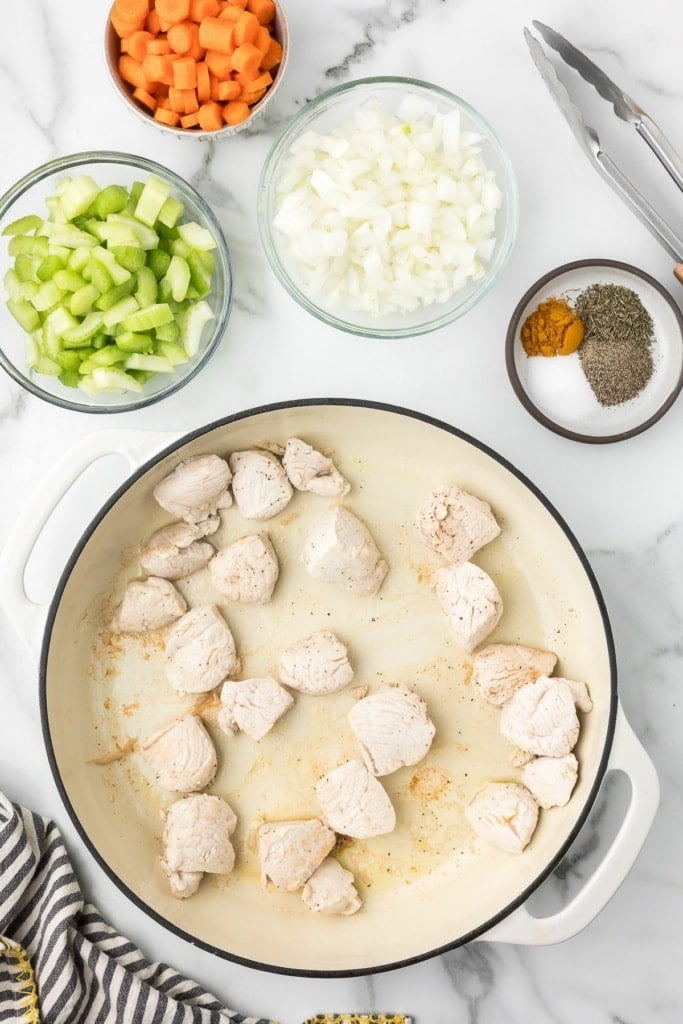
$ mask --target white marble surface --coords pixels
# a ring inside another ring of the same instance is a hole
[[[262,974],[215,958],[172,936],[134,907],[95,866],[71,827],[51,779],[40,734],[36,665],[0,614],[0,787],[17,800],[53,817],[62,825],[90,897],[153,958],[167,959],[203,982],[235,1008],[294,1024],[320,1010],[403,1010],[421,1024],[574,1024],[673,1024],[683,1019],[683,860],[683,768],[680,755],[683,592],[680,568],[683,552],[682,400],[652,430],[620,445],[590,447],[546,433],[520,406],[507,381],[503,357],[504,329],[519,296],[538,275],[565,261],[589,256],[631,260],[675,291],[669,258],[590,168],[557,113],[527,53],[520,30],[535,17],[551,23],[599,61],[656,118],[683,153],[683,7],[668,1],[504,0],[333,0],[319,5],[286,0],[293,46],[289,73],[271,115],[256,131],[214,144],[171,139],[129,116],[107,80],[102,55],[105,0],[6,0],[0,7],[0,91],[4,130],[0,191],[38,164],[55,156],[89,148],[123,149],[158,159],[190,179],[211,203],[225,228],[236,272],[234,311],[224,340],[209,369],[164,403],[130,415],[97,418],[61,411],[24,394],[7,376],[0,379],[0,536],[5,536],[39,479],[66,447],[83,433],[114,426],[183,432],[232,412],[270,401],[327,395],[368,398],[404,405],[447,420],[494,447],[533,479],[564,515],[589,554],[605,596],[617,643],[621,700],[633,726],[656,763],[662,786],[661,809],[636,865],[610,904],[585,931],[563,944],[544,948],[478,943],[402,971],[356,980],[309,980]],[[295,306],[272,276],[256,241],[255,195],[258,170],[279,126],[309,98],[339,81],[379,73],[422,76],[461,94],[494,124],[511,154],[521,192],[521,224],[516,250],[501,280],[478,308],[450,327],[417,341],[368,342],[330,331]],[[567,78],[612,152],[682,231],[683,200],[644,145],[572,76]],[[46,599],[79,532],[113,487],[122,466],[116,462],[92,473],[29,573],[33,593]],[[542,903],[555,906],[591,871],[626,800],[615,777],[563,869],[542,888]]]

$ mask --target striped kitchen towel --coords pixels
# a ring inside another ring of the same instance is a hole
[[[212,995],[165,964],[148,962],[137,947],[106,924],[97,910],[84,901],[61,835],[54,823],[12,803],[0,791],[0,1021],[54,1024],[270,1024],[262,1018],[246,1017],[222,1006]]]

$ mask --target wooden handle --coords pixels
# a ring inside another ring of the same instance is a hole
[[[674,275],[682,285],[683,283],[683,264],[677,264],[674,268]]]

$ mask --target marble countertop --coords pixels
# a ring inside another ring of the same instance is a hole
[[[25,0],[0,6],[0,87],[5,136],[0,172],[0,192],[48,158],[86,149],[119,149],[155,158],[188,178],[212,205],[225,230],[235,267],[235,302],[225,338],[207,370],[162,404],[122,416],[96,417],[61,411],[26,394],[5,375],[0,378],[0,536],[5,536],[41,477],[70,444],[85,433],[115,426],[184,432],[236,411],[272,401],[325,396],[364,398],[405,406],[450,422],[496,449],[536,483],[566,519],[589,556],[604,595],[616,639],[621,704],[655,763],[662,787],[661,807],[640,856],[612,901],[583,932],[559,945],[538,947],[479,942],[401,971],[366,978],[313,980],[265,974],[212,957],[162,929],[128,901],[93,862],[71,825],[52,781],[41,738],[35,660],[0,613],[0,786],[11,798],[58,820],[90,898],[151,957],[180,966],[236,1009],[293,1024],[322,1010],[390,1010],[411,1013],[417,1024],[508,1024],[530,1020],[537,1024],[673,1024],[683,1019],[683,982],[679,963],[683,940],[683,772],[680,755],[683,586],[680,568],[683,552],[682,400],[650,431],[617,445],[580,445],[548,432],[523,410],[507,381],[503,350],[507,321],[520,296],[537,276],[568,260],[601,257],[630,261],[658,279],[681,300],[669,257],[591,169],[552,103],[528,55],[521,29],[534,18],[549,22],[587,52],[649,111],[683,153],[682,7],[663,0],[591,3],[587,0],[478,0],[333,0],[319,6],[287,0],[292,52],[288,75],[271,110],[253,131],[214,143],[174,139],[143,125],[125,110],[106,77],[102,45],[106,0]],[[511,155],[522,200],[517,247],[500,281],[479,306],[448,328],[414,341],[372,342],[328,330],[293,304],[272,275],[257,241],[255,199],[258,170],[278,129],[310,98],[338,82],[376,74],[402,74],[431,80],[463,96],[494,125]],[[126,472],[120,460],[108,459],[78,484],[68,511],[42,537],[26,579],[33,596],[46,601],[81,530]],[[573,75],[564,76],[613,155],[681,232],[683,222],[681,196],[643,144]],[[622,817],[628,791],[617,774],[610,777],[582,833],[562,865],[533,898],[537,907],[558,908],[589,876]]]

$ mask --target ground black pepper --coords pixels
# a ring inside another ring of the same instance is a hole
[[[584,324],[585,333],[579,356],[584,373],[598,401],[604,406],[615,406],[636,397],[648,383],[654,370],[652,353],[653,323],[650,315],[635,292],[621,285],[605,284],[593,284],[586,289],[576,298],[575,309]]]

